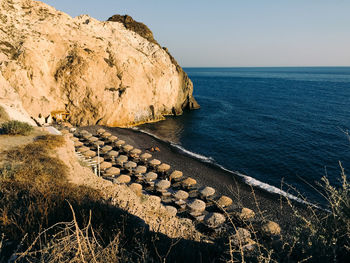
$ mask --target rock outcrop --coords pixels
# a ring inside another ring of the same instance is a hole
[[[133,20],[128,16],[120,16],[119,20],[114,16],[108,21],[102,22],[85,15],[73,18],[43,3],[31,0],[0,0],[0,104],[15,106],[23,115],[37,117],[40,113],[46,117],[51,111],[61,110],[69,112],[70,121],[77,125],[88,125],[101,124],[111,126],[128,126],[140,123],[159,120],[165,116],[181,114],[185,108],[199,108],[192,94],[194,85],[172,56],[154,40],[152,32],[144,25]]]

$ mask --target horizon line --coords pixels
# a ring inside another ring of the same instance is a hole
[[[350,66],[350,65],[346,66],[181,66],[184,68],[328,68],[332,67],[335,68],[349,68]]]

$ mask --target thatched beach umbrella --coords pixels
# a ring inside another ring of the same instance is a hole
[[[108,132],[105,132],[101,134],[101,137],[105,139],[106,139],[112,135],[112,134]]]
[[[206,198],[214,195],[215,193],[215,189],[211,187],[204,187],[200,189],[199,188],[199,193],[204,197]]]
[[[123,166],[125,162],[129,161],[128,160],[128,157],[125,155],[119,155],[116,160],[116,163],[121,166]]]
[[[112,146],[108,145],[105,146],[101,148],[101,153],[106,153],[112,150],[114,148]]]
[[[125,153],[129,153],[132,149],[133,150],[134,147],[132,145],[126,144],[128,145],[123,145],[122,148]]]
[[[224,223],[226,219],[224,215],[219,213],[210,213],[205,216],[204,221],[206,225],[212,228],[216,228],[223,224]]]
[[[130,151],[130,156],[134,158],[139,157],[139,155],[143,152],[139,149],[135,148],[134,149]]]
[[[201,201],[203,200],[196,199],[192,201],[187,204],[187,205],[192,212],[203,212],[205,210],[206,206],[205,202]]]
[[[74,142],[74,144],[75,147],[80,147],[84,145],[82,142],[78,141]]]
[[[100,141],[97,141],[91,144],[96,148],[99,147],[97,146],[102,147],[104,144],[104,142],[99,140]]]
[[[85,146],[82,146],[78,148],[77,151],[81,153],[85,152],[90,150],[90,148]]]
[[[187,178],[180,183],[183,185],[183,186],[189,188],[187,187],[191,187],[197,184],[197,181],[194,179],[190,177]]]
[[[89,138],[88,137],[88,142],[91,143],[97,142],[98,140],[98,138],[93,136]]]
[[[79,133],[79,134],[82,138],[84,136],[82,135],[89,134],[89,132],[85,130],[81,130]]]
[[[169,188],[171,184],[170,183],[168,180],[161,180],[157,182],[156,181],[155,185],[158,190],[165,190]]]
[[[217,200],[217,204],[222,207],[226,207],[231,205],[232,203],[232,199],[226,196],[222,196]]]
[[[149,161],[149,165],[153,168],[154,168],[162,163],[157,159],[151,159],[153,160]]]
[[[189,197],[189,193],[185,191],[181,190],[179,190],[174,194],[172,195],[178,200],[185,200]]]
[[[125,144],[125,141],[123,140],[119,140],[117,141],[113,144],[119,148],[121,148],[121,146]]]
[[[100,168],[101,170],[105,170],[111,167],[112,167],[112,163],[108,162],[104,162],[100,164]]]
[[[105,131],[105,129],[101,128],[97,130],[97,134],[103,134]]]
[[[112,143],[117,141],[118,139],[118,137],[113,135],[109,137],[108,136],[107,140]]]
[[[144,153],[140,155],[140,160],[145,163],[151,158],[152,158],[152,155],[148,153]]]
[[[119,154],[119,152],[113,150],[108,152],[105,154],[105,156],[106,158],[114,161],[115,159]]]
[[[156,180],[158,176],[156,173],[152,172],[147,172],[149,173],[145,174],[145,180],[149,182]]]
[[[87,133],[83,135],[82,138],[86,140],[87,140],[91,137],[93,137],[91,133]]]
[[[113,167],[106,169],[105,174],[107,176],[116,176],[120,175],[120,169],[116,167]]]
[[[161,164],[157,167],[157,171],[161,173],[164,173],[170,170],[170,165],[163,163]]]
[[[175,180],[175,181],[179,179],[183,176],[183,172],[176,170],[172,172],[170,176],[170,180]]]
[[[114,183],[121,184],[126,184],[130,182],[131,181],[131,177],[127,175],[123,174],[113,180]]]
[[[71,141],[75,142],[79,141],[79,138],[75,137],[73,137],[72,136]]]
[[[139,165],[139,167],[138,165],[134,171],[136,175],[142,174],[146,173],[147,169],[147,167]]]
[[[124,168],[128,170],[130,172],[132,172],[133,169],[136,168],[137,164],[135,162],[129,161],[126,163],[125,162]]]
[[[85,157],[91,158],[96,156],[97,155],[95,151],[89,150],[82,153]]]

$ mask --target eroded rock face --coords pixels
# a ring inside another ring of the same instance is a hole
[[[13,100],[31,116],[37,117],[40,113],[46,116],[52,111],[64,110],[70,113],[70,120],[73,124],[84,125],[102,124],[112,126],[126,126],[161,119],[166,115],[181,114],[185,108],[197,108],[198,106],[192,95],[193,89],[192,82],[170,54],[155,41],[149,41],[151,32],[143,36],[132,27],[127,28],[131,18],[127,17],[123,21],[111,22],[113,21],[102,22],[85,15],[73,18],[43,3],[30,0],[0,0],[0,103],[8,103]]]

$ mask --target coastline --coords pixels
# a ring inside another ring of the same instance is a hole
[[[182,171],[185,176],[189,176],[197,180],[198,186],[209,186],[213,187],[218,195],[226,195],[233,199],[234,209],[238,211],[240,208],[245,207],[252,209],[260,219],[271,220],[280,224],[283,232],[287,233],[295,225],[291,221],[293,211],[287,203],[285,197],[276,193],[272,193],[257,187],[248,185],[241,176],[236,175],[219,167],[212,163],[204,162],[181,152],[178,148],[166,142],[147,134],[137,130],[128,128],[123,128],[100,126],[87,126],[82,128],[91,132],[96,132],[98,128],[103,128],[113,134],[130,144],[144,151],[149,148],[154,147],[158,147],[161,151],[152,153],[153,157],[161,161],[170,165],[172,169]],[[305,205],[294,201],[293,204],[298,210],[305,211]]]

